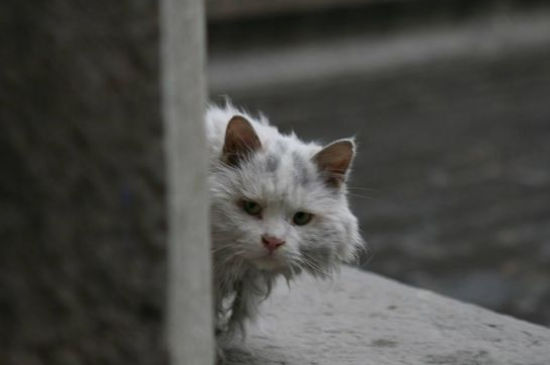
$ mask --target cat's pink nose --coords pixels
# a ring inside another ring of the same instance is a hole
[[[285,241],[275,237],[267,235],[263,235],[262,238],[262,242],[266,248],[269,252],[273,252],[275,250],[279,247],[285,244]]]

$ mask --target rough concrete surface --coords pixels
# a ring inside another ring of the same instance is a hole
[[[346,267],[333,281],[322,282],[305,276],[290,284],[290,291],[284,282],[280,282],[269,299],[263,304],[260,323],[250,327],[245,343],[235,344],[228,354],[229,364],[269,364],[302,365],[308,364],[417,365],[437,364],[456,365],[547,365],[550,361],[550,330],[519,320],[483,309],[477,306],[463,303],[420,289],[409,287],[373,274]]]

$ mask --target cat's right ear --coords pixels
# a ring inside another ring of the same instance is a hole
[[[325,182],[332,187],[340,187],[345,181],[349,171],[349,169],[355,154],[355,144],[353,139],[343,139],[333,142],[324,148],[313,157],[313,160],[317,165],[325,177]]]
[[[261,143],[257,135],[250,122],[242,116],[237,115],[232,117],[227,126],[222,155],[222,161],[231,166],[238,166],[241,160],[260,148],[261,148]]]

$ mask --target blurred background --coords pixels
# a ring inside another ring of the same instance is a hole
[[[300,137],[325,142],[355,134],[360,146],[349,194],[370,248],[360,267],[415,285],[546,326],[550,323],[550,3],[532,0],[207,0],[209,60],[207,70],[211,101],[220,102],[227,96],[253,113],[262,111],[283,131],[295,130]],[[7,0],[0,2],[0,223],[0,364],[16,364],[164,363],[162,324],[164,314],[166,216],[162,135],[159,88],[158,3],[152,0],[89,1]]]
[[[350,197],[370,247],[369,254],[363,258],[361,267],[405,282],[541,324],[550,325],[550,4],[545,1],[417,1],[352,0],[348,1],[273,1],[269,5],[256,1],[213,1],[209,1],[209,79],[213,101],[224,95],[253,112],[260,110],[285,131],[294,130],[301,138],[325,141],[355,135],[360,147],[351,182]]]

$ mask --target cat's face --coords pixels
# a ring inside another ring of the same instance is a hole
[[[353,156],[354,144],[348,140],[338,141],[321,150],[300,142],[293,137],[279,135],[273,140],[260,141],[252,127],[245,119],[237,117],[228,124],[223,154],[220,158],[220,163],[211,174],[213,239],[215,258],[229,261],[244,262],[264,271],[295,271],[306,270],[319,275],[327,274],[338,262],[351,259],[362,242],[356,219],[349,209],[345,193],[345,180]]]

